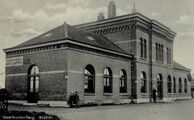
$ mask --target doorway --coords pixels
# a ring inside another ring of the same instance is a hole
[[[28,83],[27,87],[28,85],[27,92],[27,99],[28,103],[37,103],[38,101],[38,97],[39,99],[38,95],[39,89],[39,70],[38,66],[34,65],[33,65],[29,68],[28,73]]]
[[[157,94],[158,100],[162,100],[163,98],[163,79],[161,74],[159,73],[157,77],[157,92],[158,96]]]

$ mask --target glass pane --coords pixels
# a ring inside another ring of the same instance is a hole
[[[107,86],[110,86],[110,80],[111,79],[107,78]]]
[[[105,68],[104,73],[104,75],[110,75],[108,68]]]
[[[36,77],[35,84],[35,92],[38,92],[39,90],[39,77]]]
[[[39,74],[39,70],[38,66],[35,66],[35,73],[38,74]]]
[[[30,92],[33,92],[34,80],[32,76],[30,79]]]
[[[122,87],[125,87],[125,81],[124,83],[125,79],[122,79]]]
[[[30,75],[34,75],[35,71],[35,70],[34,66],[33,66],[30,73],[32,74]]]
[[[103,82],[105,87],[106,85],[106,78],[105,77]]]
[[[86,69],[85,68],[84,74],[91,75],[91,73]]]
[[[85,76],[84,87],[84,89],[88,89],[88,76]]]
[[[120,73],[120,77],[123,77],[124,75],[123,71],[121,69]]]
[[[122,87],[122,78],[120,78],[120,87]]]
[[[33,66],[30,73],[31,73],[31,75],[39,74],[39,71],[38,66]]]

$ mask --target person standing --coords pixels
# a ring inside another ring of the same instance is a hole
[[[75,96],[73,92],[71,92],[71,93],[68,100],[68,104],[70,104],[71,109],[73,106],[75,97],[73,96]]]
[[[156,102],[157,94],[157,90],[155,89],[153,89],[153,100],[155,104]]]
[[[79,96],[77,91],[75,91],[75,107],[77,108],[81,107],[79,105]]]

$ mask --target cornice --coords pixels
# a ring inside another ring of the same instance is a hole
[[[78,25],[73,26],[75,27],[91,31],[93,31],[97,29],[103,29],[103,27],[108,27],[106,26],[112,27],[116,24],[120,24],[125,23],[127,26],[127,24],[131,24],[135,23],[139,26],[141,25],[147,29],[151,29],[154,31],[152,32],[157,32],[162,35],[167,37],[169,40],[173,40],[176,34],[176,33],[171,30],[170,28],[155,20],[149,18],[145,16],[140,13],[131,13],[133,14],[129,14],[112,18],[111,19],[107,19],[100,21],[96,21],[88,23],[86,23]],[[149,27],[152,26],[152,28]],[[158,32],[159,31],[161,32]]]
[[[133,55],[122,53],[115,51],[110,50],[102,48],[101,48],[94,46],[81,43],[75,42],[69,39],[66,40],[58,41],[57,42],[41,44],[37,45],[27,46],[26,47],[16,48],[4,49],[4,53],[5,52],[7,56],[12,56],[26,54],[38,52],[43,51],[53,50],[66,48],[68,47],[77,48],[75,49],[80,49],[88,51],[92,51],[98,53],[114,56],[116,56],[124,58],[130,59],[134,56]]]

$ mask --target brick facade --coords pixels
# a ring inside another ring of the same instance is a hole
[[[48,38],[48,40],[51,44],[52,39],[58,38],[52,47],[43,47],[35,48],[32,44],[30,49],[24,48],[27,46],[22,46],[18,47],[5,50],[6,54],[6,58],[19,57],[23,56],[23,64],[18,66],[6,66],[6,87],[11,93],[11,99],[26,100],[27,92],[29,88],[28,84],[29,78],[28,71],[30,66],[34,65],[38,66],[40,71],[39,78],[39,93],[38,91],[39,101],[66,101],[72,91],[79,91],[80,99],[83,104],[88,103],[95,103],[99,104],[108,103],[129,103],[129,101],[133,100],[138,103],[141,102],[152,102],[152,93],[153,89],[157,89],[161,96],[160,101],[172,101],[182,99],[190,99],[191,97],[190,70],[181,65],[180,65],[173,61],[173,48],[174,38],[176,34],[169,28],[154,20],[150,19],[139,13],[134,13],[122,16],[98,21],[75,26],[68,31],[66,24],[59,29],[62,34],[61,36],[54,29],[54,33],[59,36]],[[95,80],[94,84],[95,92],[87,94],[84,91],[84,70],[87,65],[93,65],[95,72]],[[103,93],[103,71],[106,67],[110,68],[112,72],[112,93]],[[127,93],[119,93],[120,70],[125,70],[127,74]],[[142,84],[142,73],[144,73],[145,89],[144,93],[141,90]],[[160,60],[157,59],[157,45],[160,44]],[[144,55],[142,58],[142,39],[144,42]],[[94,39],[92,37],[88,37],[91,33],[95,34]],[[64,39],[68,42],[71,41],[71,44],[67,43],[62,43]],[[179,87],[182,86],[182,93],[179,92]],[[85,32],[77,30],[76,29],[77,28],[84,30]],[[98,37],[103,36],[107,37],[101,39]],[[74,33],[67,33],[72,31],[77,31]],[[170,54],[166,54],[170,48]],[[181,79],[181,86],[179,83],[179,79]],[[161,86],[159,91],[159,81]],[[21,47],[23,50],[17,50]],[[95,39],[99,39],[99,41],[95,41]],[[63,34],[63,29],[66,32]],[[86,38],[90,41],[85,41]],[[38,42],[36,40],[32,42]],[[187,90],[185,92],[185,86]],[[171,92],[169,94],[169,88]],[[187,84],[185,85],[185,80]]]

